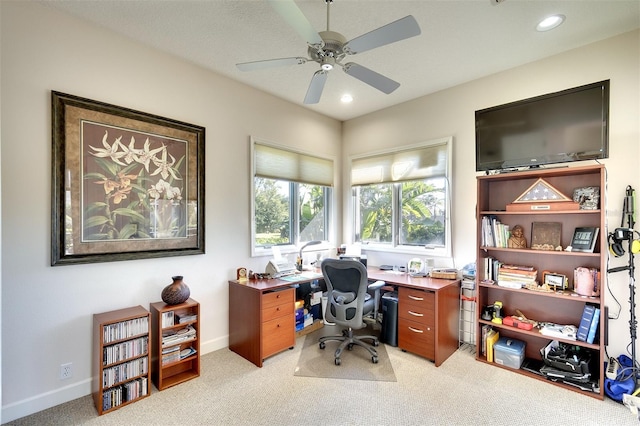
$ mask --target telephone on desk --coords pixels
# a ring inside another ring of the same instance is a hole
[[[286,276],[296,274],[296,268],[295,264],[291,262],[284,258],[276,260],[274,259],[270,260],[265,269],[265,273],[270,275],[273,278],[278,278]]]

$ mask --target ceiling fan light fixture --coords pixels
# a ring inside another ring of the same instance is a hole
[[[561,14],[556,14],[545,18],[541,21],[540,21],[536,27],[536,31],[543,32],[551,30],[561,25],[565,21],[566,17]]]
[[[330,63],[323,63],[321,66],[322,69],[326,71],[329,71],[333,69],[333,65]]]

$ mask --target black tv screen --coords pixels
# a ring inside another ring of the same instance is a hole
[[[594,83],[481,110],[475,111],[476,137],[476,171],[505,170],[526,167],[536,167],[544,165],[577,161],[608,158],[609,80]]]

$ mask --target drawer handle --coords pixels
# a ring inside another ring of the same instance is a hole
[[[424,331],[417,329],[416,329],[412,327],[408,327],[410,330],[416,333],[423,333]]]
[[[412,295],[408,295],[408,298],[416,301],[423,301],[424,299],[425,298],[413,296]]]
[[[278,307],[277,306],[276,311],[280,311],[280,307]]]
[[[424,315],[425,314],[417,313],[412,311],[408,311],[409,314],[417,317],[423,317]]]
[[[280,298],[281,296],[282,295],[278,294],[277,293],[276,298]]]

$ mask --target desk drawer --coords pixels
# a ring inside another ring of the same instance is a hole
[[[402,304],[416,306],[421,311],[434,311],[435,307],[435,296],[434,292],[409,288],[400,287],[399,290],[399,304]]]
[[[262,343],[262,359],[266,358],[276,353],[291,347],[295,346],[295,319],[293,314],[292,314],[269,321],[263,322],[261,329]]]
[[[266,307],[262,309],[262,322],[266,322],[286,315],[290,315],[294,314],[294,303],[285,303],[278,305],[273,305]]]
[[[403,318],[399,318],[398,327],[398,345],[400,349],[419,355],[431,360],[435,360],[435,330],[433,325],[426,325],[422,323],[408,320]]]
[[[295,295],[295,291],[292,287],[284,290],[269,292],[262,295],[262,309],[270,308],[276,306],[288,304],[293,307],[294,303]]]
[[[435,315],[434,304],[435,298],[434,293],[411,289],[400,288],[399,294],[398,317],[406,320],[433,327],[435,324]]]

